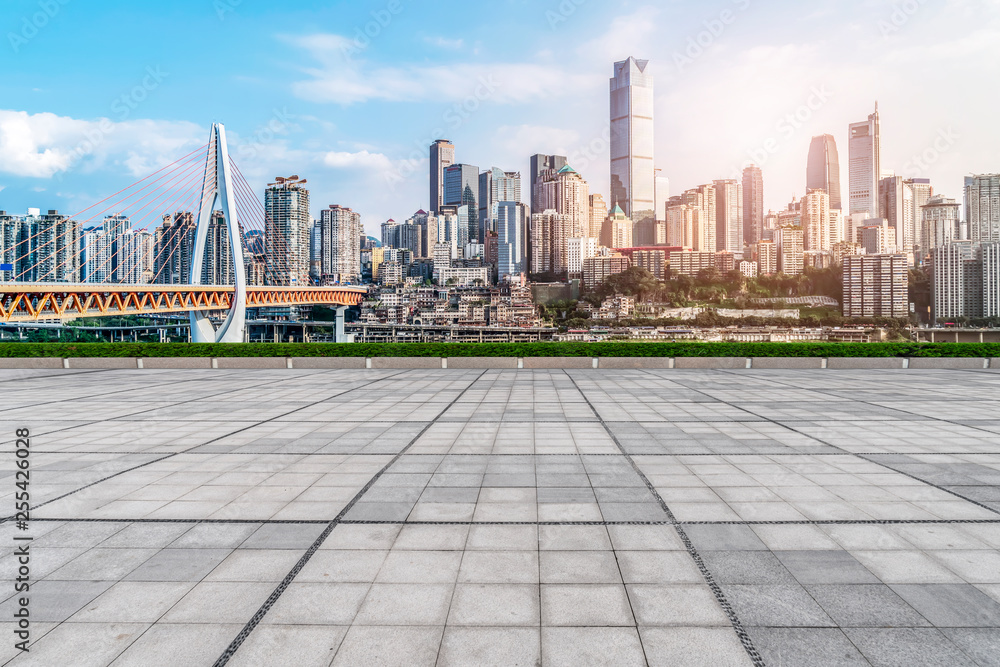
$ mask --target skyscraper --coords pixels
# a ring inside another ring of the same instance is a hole
[[[590,195],[589,199],[590,209],[590,224],[587,236],[595,238],[600,237],[601,230],[608,215],[608,207],[602,195],[598,193]]]
[[[538,187],[538,210],[543,211],[551,209],[569,218],[568,238],[579,238],[588,236],[590,225],[590,207],[589,184],[571,167],[567,165],[555,173],[548,171],[543,172]]]
[[[557,172],[568,164],[566,156],[535,154],[530,159],[530,197],[531,195],[530,207],[533,212],[539,212],[543,210],[539,205],[537,196],[538,192],[538,185],[545,171]]]
[[[850,213],[868,212],[871,218],[878,217],[878,186],[881,179],[880,130],[877,102],[875,112],[869,116],[868,121],[850,124],[849,163]]]
[[[648,218],[654,218],[655,196],[654,147],[654,103],[653,76],[647,72],[649,61],[630,57],[626,60],[614,63],[614,75],[610,81],[611,171],[611,199],[608,206],[619,205],[635,224],[640,224]]]
[[[714,182],[714,186],[716,194],[716,250],[734,253],[741,253],[743,248],[742,236],[744,221],[742,184],[735,180],[719,180]]]
[[[455,163],[455,147],[449,140],[438,139],[430,147],[430,212],[436,214],[444,203],[444,186],[443,175],[444,169]]]
[[[711,252],[717,251],[716,229],[717,225],[716,202],[716,190],[713,184],[706,184],[684,192],[682,196],[684,203],[695,209],[693,223],[694,227],[692,247],[696,250]]]
[[[357,282],[361,276],[360,242],[363,234],[363,227],[360,215],[349,208],[331,204],[329,208],[321,211],[320,228],[320,272],[323,280],[333,282]]]
[[[452,164],[444,169],[444,205],[460,207],[468,207],[465,217],[465,228],[459,230],[459,247],[479,239],[479,208],[478,204],[479,182],[479,169],[475,166],[463,164]],[[463,212],[459,211],[460,217]]]
[[[516,276],[527,272],[528,267],[526,262],[528,241],[527,232],[529,209],[525,204],[515,201],[502,201],[497,206],[498,248],[498,277],[501,282],[508,276]]]
[[[310,252],[310,234],[311,218],[309,204],[309,191],[304,187],[305,181],[295,176],[286,178],[278,177],[265,189],[265,212],[266,216],[265,249],[268,271],[268,284],[280,286],[304,286],[309,284]]]
[[[960,239],[959,233],[960,227],[960,206],[955,200],[940,196],[934,196],[922,207],[921,224],[924,243],[923,248],[927,251],[932,251]]]
[[[762,170],[755,165],[749,165],[744,170],[742,176],[743,211],[743,244],[755,244],[762,240],[764,219],[763,200],[763,183]]]
[[[878,215],[887,221],[890,227],[895,229],[897,244],[897,251],[903,253],[912,253],[914,244],[915,228],[913,191],[911,183],[898,176],[893,176],[879,180],[879,206]]]
[[[969,237],[972,241],[1000,241],[1000,174],[988,174],[965,177],[965,213]]]
[[[481,240],[486,238],[486,232],[497,233],[497,214],[496,207],[501,202],[521,202],[521,174],[517,172],[507,172],[495,167],[481,173],[479,177],[479,231]]]
[[[830,209],[842,209],[842,202],[839,157],[835,139],[831,134],[813,137],[808,154],[806,190],[821,189],[826,191],[830,198]]]
[[[831,222],[829,196],[824,189],[815,189],[809,191],[801,203],[801,226],[803,230],[803,247],[805,251],[831,251],[831,245],[830,222]]]

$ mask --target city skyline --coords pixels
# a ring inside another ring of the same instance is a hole
[[[427,145],[439,137],[455,142],[461,162],[525,173],[533,153],[566,154],[595,191],[610,195],[607,78],[610,64],[631,56],[648,59],[656,80],[656,164],[676,192],[723,178],[737,178],[750,155],[764,156],[765,209],[777,209],[791,196],[805,195],[802,176],[812,136],[830,133],[846,151],[846,127],[879,100],[883,127],[883,162],[905,177],[929,176],[943,194],[958,197],[965,174],[995,172],[987,150],[996,131],[984,114],[990,93],[959,65],[975,57],[978,77],[997,65],[990,36],[1000,32],[999,4],[952,2],[944,8],[921,5],[916,13],[893,17],[891,6],[821,3],[806,13],[733,2],[714,8],[654,8],[631,2],[614,11],[584,3],[565,16],[558,7],[514,8],[489,23],[492,29],[519,24],[525,36],[504,45],[467,25],[458,33],[444,6],[418,16],[404,5],[381,26],[365,8],[309,3],[281,14],[230,1],[221,13],[197,3],[179,2],[170,17],[156,17],[182,39],[170,49],[143,45],[129,68],[86,50],[56,69],[80,33],[109,34],[100,25],[107,9],[64,5],[27,44],[9,45],[3,60],[18,67],[1,87],[8,108],[0,113],[1,200],[8,211],[34,206],[74,212],[187,147],[200,145],[210,118],[222,115],[232,129],[234,155],[258,193],[273,174],[301,172],[314,183],[314,218],[328,204],[337,203],[360,212],[370,235],[385,218],[402,218],[426,206]],[[253,35],[264,47],[245,65],[228,65],[202,108],[175,102],[201,83],[182,44],[209,34],[220,43],[205,56],[215,58],[238,37],[229,31]],[[947,74],[950,81],[966,81],[972,103],[961,106],[929,96],[919,116],[909,113],[916,85]],[[122,30],[149,26],[153,17],[139,7]],[[16,20],[37,6],[17,1],[6,8]],[[331,76],[341,70],[340,86],[341,98],[330,97]],[[935,159],[921,169],[911,158],[926,152]],[[224,91],[238,93],[241,109],[224,102]],[[88,131],[100,140],[91,152],[85,151]],[[968,35],[956,30],[975,21]],[[91,88],[83,95],[79,79]]]

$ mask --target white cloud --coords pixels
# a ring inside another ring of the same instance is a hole
[[[111,165],[117,165],[133,176],[144,175],[188,152],[207,138],[207,132],[194,123],[146,120],[115,122],[105,118],[94,120],[81,120],[49,113],[29,114],[23,111],[0,110],[0,172],[36,178],[49,178],[76,168],[89,172]]]
[[[523,103],[540,99],[557,97],[593,82],[588,77],[573,74],[558,66],[529,63],[455,63],[444,65],[416,65],[380,66],[356,58],[352,50],[357,48],[351,40],[339,35],[321,34],[289,39],[292,43],[306,50],[320,65],[303,70],[311,78],[293,84],[293,92],[301,98],[315,102],[347,105],[370,100],[451,102],[473,99],[498,103]]]
[[[384,170],[393,168],[393,163],[388,157],[380,153],[371,153],[366,150],[354,153],[348,152],[338,152],[332,151],[325,154],[322,159],[324,166],[339,169],[367,169]]]
[[[449,39],[442,36],[436,36],[434,37],[425,37],[425,42],[434,46],[445,49],[456,50],[461,49],[464,44],[464,40],[460,38],[456,39]]]

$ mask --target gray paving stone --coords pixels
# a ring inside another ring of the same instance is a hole
[[[810,585],[805,588],[832,619],[841,627],[915,627],[930,626],[929,622],[901,598],[889,587],[883,584],[869,584],[853,585],[837,584],[835,585]]]
[[[749,633],[757,649],[767,665],[798,665],[814,667],[846,667],[850,666],[867,667],[869,663],[845,635],[841,630],[833,628],[786,628],[754,627],[749,629]]]
[[[683,527],[685,532],[698,551],[716,550],[723,551],[740,551],[757,550],[766,551],[767,547],[757,536],[749,526],[737,525],[691,525]]]
[[[775,551],[775,555],[801,584],[870,584],[879,583],[879,579],[846,551],[838,550],[813,550],[809,551]]]
[[[1000,667],[1000,631],[996,628],[947,628],[940,631],[946,636],[958,647],[970,657],[983,667]]]
[[[886,629],[850,628],[843,631],[871,664],[880,667],[902,667],[942,665],[965,667],[971,667],[977,664],[938,630],[931,628],[906,628]]]
[[[910,605],[937,627],[987,627],[1000,628],[1000,604],[973,586],[969,585],[941,584],[917,584],[909,585],[902,584],[892,586],[893,590]]]
[[[496,628],[484,627],[465,627],[449,626],[445,630],[441,645],[437,663],[441,667],[455,667],[468,665],[504,667],[512,665],[539,665],[541,656],[540,636],[538,630],[525,628],[503,627]]]
[[[835,624],[803,587],[795,585],[759,585],[721,584],[722,589],[737,615],[745,626],[788,627],[835,627]]]

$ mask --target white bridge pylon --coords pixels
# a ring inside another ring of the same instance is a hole
[[[204,177],[200,210],[197,218],[196,237],[191,270],[191,284],[202,285],[202,274],[209,227],[217,201],[222,209],[227,230],[235,280],[235,292],[230,311],[217,331],[206,313],[194,311],[190,313],[191,331],[191,341],[199,343],[241,343],[245,340],[247,287],[242,245],[225,130],[223,124],[215,123],[212,128]]]

